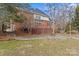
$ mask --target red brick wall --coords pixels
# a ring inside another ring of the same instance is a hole
[[[21,33],[22,23],[16,22],[14,22],[16,29],[16,34],[17,34]]]
[[[50,28],[49,23],[49,22],[44,20],[39,24],[38,28]]]
[[[51,34],[51,29],[48,23],[48,21],[43,21],[43,22],[36,27],[37,28],[32,28],[31,34]],[[16,32],[17,34],[21,34],[26,33],[21,31],[22,27],[22,23],[16,22],[15,21],[16,28]]]
[[[45,20],[41,22],[37,27],[32,29],[32,34],[51,34],[51,29],[49,23],[49,21],[45,21]]]
[[[21,15],[20,14],[25,16],[26,18],[23,23],[17,22],[15,22],[16,28],[16,32],[17,34],[21,34],[25,32],[22,31],[23,25],[23,24],[27,25],[27,22],[29,26],[32,22],[34,18],[33,19],[33,14],[27,11],[23,11],[23,12],[18,10],[17,13],[17,15]]]

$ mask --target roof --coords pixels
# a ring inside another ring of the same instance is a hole
[[[17,7],[16,8],[21,10],[26,11],[26,10],[32,13],[39,14],[46,17],[49,17],[47,14],[40,10],[36,8],[24,8],[26,9]]]
[[[40,10],[36,8],[27,8],[25,9],[21,8],[17,8],[23,11],[28,11],[29,13],[42,15],[42,16],[50,18],[49,17],[49,16]],[[48,19],[45,20],[50,21]]]
[[[48,17],[48,15],[42,11],[36,8],[31,8],[30,10],[32,13],[39,14],[43,16]]]

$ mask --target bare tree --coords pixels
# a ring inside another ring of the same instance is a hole
[[[57,8],[55,7],[55,4],[51,4],[51,3],[49,3],[45,5],[48,7],[49,18],[50,17],[51,25],[50,26],[54,27],[52,28],[53,30],[52,30],[52,34],[55,35],[55,8]],[[53,26],[52,25],[53,25]]]

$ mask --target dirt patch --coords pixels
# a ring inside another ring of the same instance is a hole
[[[14,40],[14,38],[9,36],[0,36],[0,41],[10,40]]]

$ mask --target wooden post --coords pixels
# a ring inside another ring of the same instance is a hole
[[[70,39],[72,34],[71,32],[72,28],[71,30],[71,16],[69,12],[69,18],[70,22],[69,20],[70,24],[69,26],[70,32],[69,30],[70,35]]]
[[[55,33],[55,25],[53,20],[53,36]]]
[[[72,34],[71,32],[71,22],[69,27],[70,29],[70,39]]]

